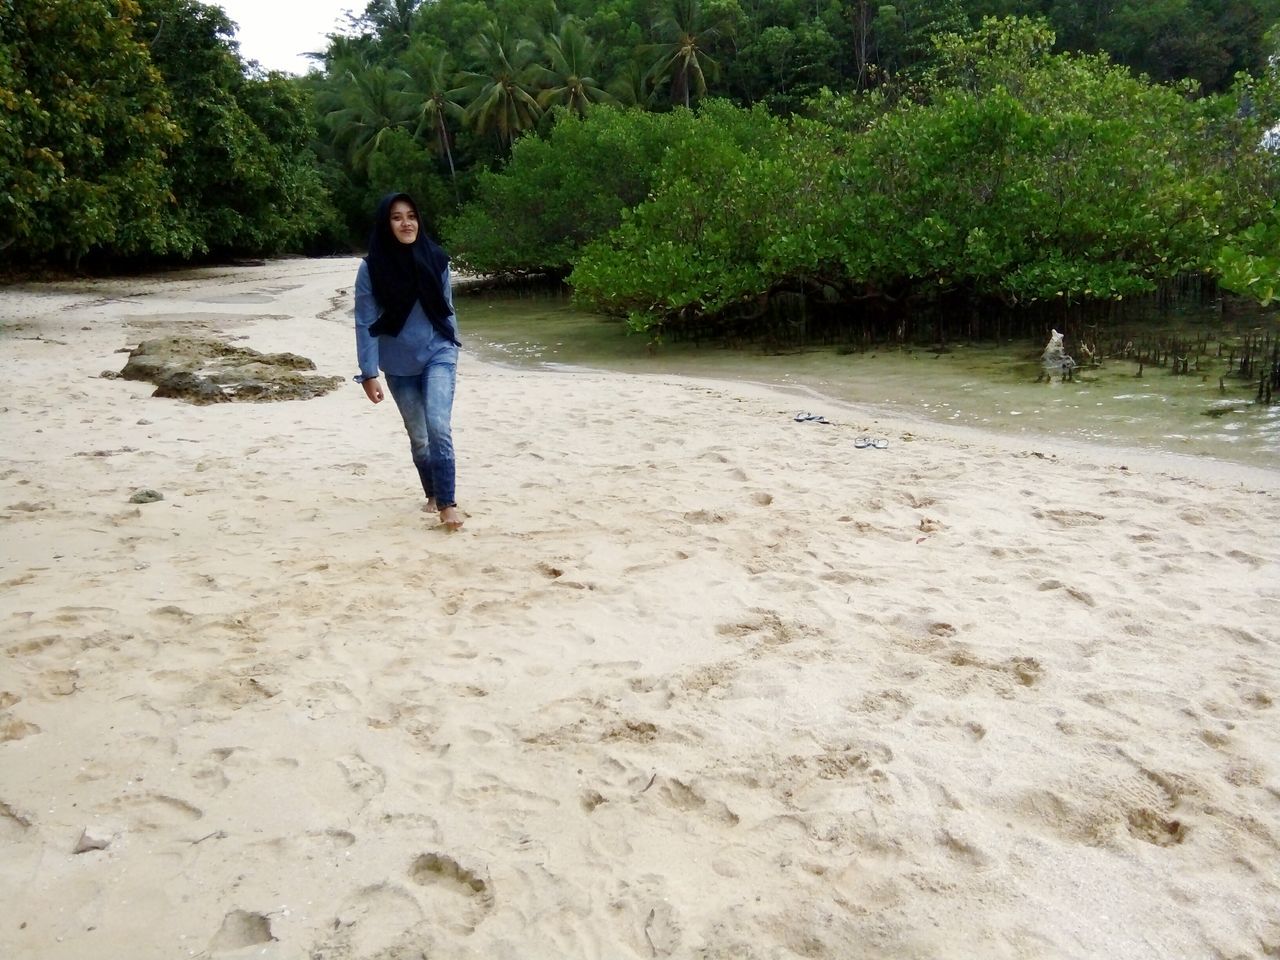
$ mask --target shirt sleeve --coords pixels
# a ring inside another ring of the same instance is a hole
[[[442,286],[444,297],[449,309],[450,317],[450,323],[453,330],[455,344],[458,342],[458,323],[453,298],[451,278],[451,270],[450,266],[446,265],[442,277]]]
[[[369,331],[371,326],[377,319],[380,311],[373,294],[367,263],[362,262],[358,271],[355,288],[355,331],[357,360],[360,373],[354,378],[358,383],[368,379],[375,379],[379,373],[378,339]]]

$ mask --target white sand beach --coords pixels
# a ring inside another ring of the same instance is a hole
[[[454,422],[465,529],[449,535],[421,510],[421,495],[393,404],[369,405],[356,383],[350,319],[355,260],[339,258],[0,289],[5,399],[0,404],[0,957],[11,960],[164,960],[255,956],[287,960],[955,958],[1261,958],[1280,956],[1280,471],[948,430],[831,402],[827,425],[792,420],[817,402],[757,386],[659,376],[517,370],[462,357]],[[346,383],[318,400],[200,406],[151,397],[151,384],[105,378],[141,339],[186,332],[304,356]],[[887,450],[854,448],[863,434],[888,438]],[[164,499],[131,504],[140,487]]]

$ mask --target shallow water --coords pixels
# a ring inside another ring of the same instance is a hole
[[[1147,366],[1138,377],[1138,363],[1110,359],[1098,368],[1077,370],[1074,382],[1037,382],[1044,343],[1018,339],[994,344],[954,344],[942,354],[926,348],[883,348],[865,353],[845,353],[833,347],[815,347],[783,354],[765,354],[759,347],[727,348],[678,343],[651,348],[644,337],[627,334],[623,323],[575,308],[558,293],[489,293],[459,295],[459,315],[468,344],[484,359],[530,367],[575,366],[751,381],[814,391],[819,395],[880,407],[888,411],[1017,435],[1041,435],[1127,446],[1275,467],[1280,465],[1280,404],[1255,404],[1256,385],[1227,377],[1224,393],[1218,385],[1225,365],[1214,357],[1203,358],[1200,370],[1183,376]],[[1215,309],[1159,313],[1126,324],[1126,329],[1150,335],[1171,332],[1232,342],[1238,331],[1264,329],[1280,334],[1280,316],[1259,311],[1224,322]],[[820,396],[796,405],[820,413]]]

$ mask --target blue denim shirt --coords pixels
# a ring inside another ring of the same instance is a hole
[[[368,331],[381,312],[373,293],[367,263],[361,261],[355,287],[355,322],[357,357],[360,373],[354,379],[358,382],[377,377],[380,369],[391,376],[416,376],[432,363],[456,363],[458,347],[437,332],[426,316],[420,303],[415,303],[399,336],[374,336]],[[450,309],[449,324],[457,337],[457,321],[453,305],[450,270],[447,266],[442,278],[444,295]]]

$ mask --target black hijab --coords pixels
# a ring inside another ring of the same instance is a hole
[[[398,201],[406,201],[418,215],[417,204],[406,193],[392,193],[383,197],[378,206],[365,260],[368,267],[374,296],[382,312],[369,331],[376,335],[399,336],[415,302],[420,302],[427,318],[439,334],[454,343],[458,342],[448,322],[451,313],[443,289],[443,274],[449,263],[448,254],[428,237],[420,215],[418,233],[414,244],[404,244],[395,237],[390,224],[391,207]]]

